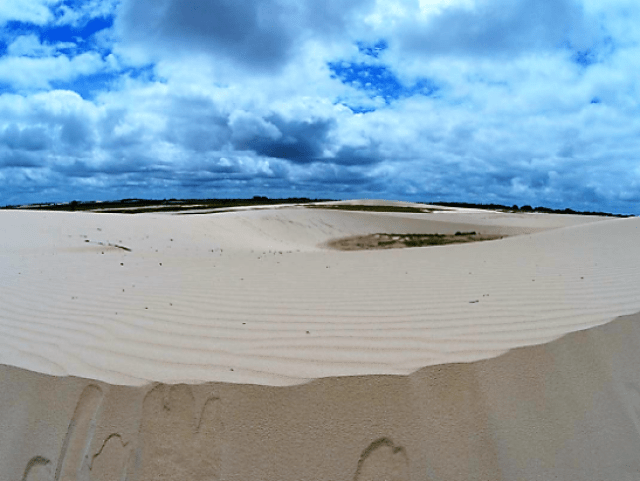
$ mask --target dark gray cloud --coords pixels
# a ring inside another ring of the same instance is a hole
[[[229,0],[191,0],[187,2],[180,0],[125,0],[121,5],[116,24],[120,33],[127,42],[153,49],[154,45],[170,55],[184,51],[200,51],[229,58],[237,62],[257,68],[269,69],[282,64],[287,57],[294,43],[294,37],[286,20],[285,6],[279,1],[267,2],[256,0],[239,1]]]
[[[286,120],[277,114],[265,118],[265,125],[270,125],[274,127],[273,131],[253,129],[254,134],[246,125],[248,121],[238,125],[243,131],[243,135],[234,137],[234,147],[238,150],[252,150],[258,155],[289,160],[298,163],[310,163],[319,159],[322,155],[328,141],[327,137],[331,129],[336,126],[334,119],[304,120]]]
[[[63,175],[70,178],[88,178],[93,177],[100,173],[101,173],[100,169],[90,166],[84,161],[76,160],[72,164],[66,165],[54,165],[52,169],[53,171]]]
[[[330,162],[341,165],[354,166],[365,166],[379,163],[384,160],[382,154],[380,153],[377,145],[373,146],[361,147],[344,146],[339,149],[335,156],[326,160]]]
[[[60,133],[60,139],[66,144],[74,149],[90,148],[95,143],[96,139],[92,123],[87,121],[87,119],[79,115],[69,115],[60,119],[60,124],[61,128]]]
[[[166,109],[172,113],[167,119],[167,124],[164,134],[164,139],[172,143],[177,144],[189,150],[201,152],[217,150],[227,143],[231,134],[228,124],[228,115],[221,114],[210,98],[188,97],[173,97]]]
[[[100,174],[104,174],[115,178],[119,176],[135,173],[140,173],[160,177],[167,172],[167,168],[153,159],[143,155],[136,155],[129,153],[125,156],[115,156],[99,163],[91,163],[81,159],[77,159],[68,164],[55,164],[51,166],[51,170],[67,177],[80,178],[88,178],[96,176]]]
[[[292,4],[296,4],[300,11],[297,15],[299,24],[312,31],[320,33],[324,36],[336,36],[344,38],[346,32],[353,31],[362,21],[362,15],[368,11],[375,5],[375,1],[369,0],[326,0],[322,1],[308,0],[304,1],[298,0],[293,0]]]
[[[139,144],[144,141],[144,130],[140,125],[133,128],[128,128],[122,131],[122,127],[129,123],[129,112],[123,108],[108,108],[100,120],[97,125],[97,134],[99,135],[101,147],[109,150],[116,149],[130,148]]]
[[[371,0],[324,1],[274,0],[267,2],[260,0],[189,0],[124,0],[120,6],[115,25],[126,46],[141,47],[148,53],[153,52],[156,58],[165,58],[183,54],[205,53],[216,59],[224,58],[255,71],[277,71],[289,61],[301,41],[314,35],[327,36],[343,36],[354,21],[355,13],[375,5]]]
[[[311,174],[310,179],[315,183],[323,185],[331,185],[355,188],[365,188],[371,183],[376,183],[367,172],[363,170],[339,165],[334,165],[323,163],[315,166],[308,172]]]
[[[23,168],[40,167],[45,165],[45,160],[40,156],[32,152],[17,150],[0,149],[0,167],[6,168],[7,167],[18,167]]]
[[[20,128],[15,124],[11,124],[0,131],[0,144],[3,144],[12,149],[31,151],[38,151],[45,150],[50,144],[50,138],[46,129],[41,126],[26,127]]]
[[[403,49],[430,55],[434,54],[457,55],[489,55],[512,54],[543,49],[557,48],[563,45],[576,47],[580,50],[591,46],[601,33],[596,22],[587,18],[581,3],[573,0],[543,0],[535,2],[514,2],[510,0],[480,0],[474,7],[456,6],[445,8],[440,14],[433,16],[423,28],[408,28],[400,32],[399,40]]]

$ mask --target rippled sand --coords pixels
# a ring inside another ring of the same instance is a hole
[[[293,206],[194,216],[159,214],[141,215],[0,211],[0,417],[0,479],[46,480],[247,479],[602,479],[636,479],[640,469],[640,395],[638,314],[640,307],[640,222],[636,219],[502,213],[457,209],[421,214],[336,211]],[[503,239],[464,244],[388,250],[338,251],[326,247],[332,239],[377,233],[450,233],[470,231]]]

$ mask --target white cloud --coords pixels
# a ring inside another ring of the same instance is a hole
[[[325,2],[277,0],[269,13],[257,0],[238,5],[231,2],[122,0],[113,32],[105,32],[103,45],[114,48],[104,59],[96,53],[56,56],[32,36],[16,38],[0,62],[0,80],[26,93],[22,96],[0,95],[0,164],[38,173],[39,185],[63,193],[67,184],[86,190],[88,196],[147,195],[196,196],[208,192],[268,186],[264,192],[292,192],[293,187],[303,195],[352,195],[538,204],[583,208],[631,205],[640,177],[634,163],[640,155],[640,101],[638,34],[633,28],[640,9],[625,0],[616,1],[610,9],[603,2],[546,1],[531,7],[502,0],[445,0]],[[376,95],[333,78],[328,61],[384,67],[390,79],[405,87],[427,78],[437,87],[434,95]],[[70,92],[27,93],[34,88],[47,89],[54,80],[70,81],[80,75],[118,70],[153,63],[143,76],[126,71],[115,85],[89,102]],[[375,59],[358,50],[357,40],[374,44],[381,39],[389,44]],[[84,13],[64,11],[58,22],[77,23]],[[375,109],[367,114],[354,114],[347,106]],[[113,8],[113,2],[90,2],[97,8]],[[590,61],[576,62],[580,50]]]
[[[7,46],[7,53],[11,56],[47,57],[55,52],[55,47],[42,44],[37,36],[33,34],[23,35],[18,37],[11,43]]]
[[[50,21],[53,17],[50,7],[58,3],[60,0],[3,0],[0,4],[0,26],[8,21],[13,21],[30,22],[38,25],[42,25]]]
[[[43,89],[50,88],[50,81],[70,81],[81,75],[89,75],[106,69],[106,65],[98,53],[88,52],[70,58],[64,55],[60,55],[53,57],[34,58],[30,57],[14,57],[8,56],[0,57],[0,81],[11,85],[15,88],[20,90]]]
[[[74,5],[72,8],[64,4],[58,5],[55,10],[56,16],[56,24],[61,25],[77,25],[84,22],[88,19],[100,17],[108,17],[115,13],[119,0],[86,0],[78,5]]]
[[[244,111],[234,111],[229,117],[229,127],[233,130],[232,137],[234,140],[242,142],[257,137],[267,138],[273,140],[281,138],[282,134],[276,126],[260,117],[254,114]]]

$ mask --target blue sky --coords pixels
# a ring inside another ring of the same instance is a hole
[[[126,198],[297,196],[332,198],[381,198],[423,201],[440,200],[529,205],[640,214],[640,22],[640,6],[628,0],[513,2],[509,0],[241,0],[6,0],[0,3],[0,205],[46,201],[99,200]]]

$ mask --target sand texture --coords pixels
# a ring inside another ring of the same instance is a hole
[[[640,447],[640,222],[636,219],[497,213],[458,209],[422,214],[358,212],[287,207],[193,216],[158,214],[144,215],[0,211],[0,480],[47,481],[96,480],[383,480],[640,479]],[[507,236],[500,240],[430,247],[360,251],[329,250],[326,243],[337,238],[378,233],[452,234],[470,230],[486,236]]]

